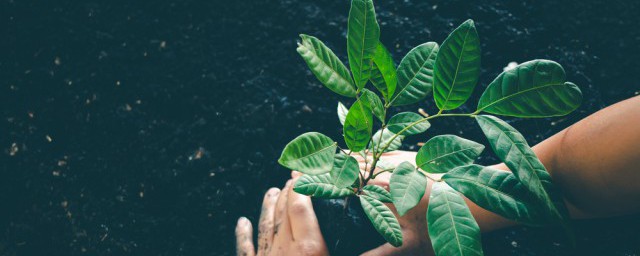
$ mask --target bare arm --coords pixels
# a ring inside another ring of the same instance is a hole
[[[595,113],[533,147],[534,151],[548,170],[554,181],[563,191],[566,203],[573,218],[592,218],[634,213],[640,211],[640,148],[640,97],[635,97],[610,106]],[[426,207],[416,207],[403,217],[400,217],[401,222],[411,222],[411,225],[403,225],[403,233],[423,233],[412,237],[416,241],[407,241],[402,248],[395,248],[386,244],[367,253],[367,255],[397,255],[408,252],[430,252],[431,248],[428,239],[424,217],[426,213]],[[470,201],[466,200],[482,231],[486,232],[518,224],[482,208]],[[412,161],[415,157],[415,152],[396,152],[390,157],[395,161]],[[432,183],[429,181],[428,187],[420,205],[427,205]],[[380,175],[376,182],[380,185],[388,185],[389,175]],[[509,170],[504,164],[497,164],[494,168]]]

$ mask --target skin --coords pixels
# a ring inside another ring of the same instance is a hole
[[[640,212],[640,202],[640,186],[636,185],[640,177],[640,97],[635,97],[610,106],[595,113],[533,147],[534,151],[552,177],[555,184],[562,189],[565,202],[573,219],[607,217]],[[403,246],[396,248],[386,243],[362,255],[399,255],[434,254],[428,237],[426,219],[425,219],[429,196],[433,182],[430,178],[424,197],[419,204],[401,217],[396,214],[403,230],[404,241]],[[486,232],[518,224],[486,210],[465,198],[467,204],[483,232]],[[240,248],[252,249],[251,233],[251,225],[246,218],[240,218],[236,232],[239,255],[250,255]],[[309,207],[305,212],[305,217],[309,222],[304,235],[299,233],[303,238],[308,235],[324,246],[313,247],[325,249],[321,253],[326,254],[326,249],[314,214],[309,202]],[[398,164],[404,161],[414,162],[416,152],[398,151],[381,156],[386,161]],[[388,188],[390,173],[382,173],[369,183]],[[294,255],[298,254],[309,255],[305,248],[293,246],[289,251],[278,251],[283,255]],[[498,164],[491,167],[509,171],[505,164]],[[277,243],[287,239],[281,239],[270,245],[281,247],[287,245]],[[364,168],[364,160],[360,157],[359,162]],[[387,204],[395,212],[393,205]],[[438,176],[430,176],[437,180]]]
[[[292,172],[292,178],[286,184],[282,190],[275,188],[269,189],[265,195],[263,202],[259,224],[258,243],[257,252],[252,239],[253,233],[252,223],[245,217],[239,218],[236,228],[236,243],[237,255],[250,256],[285,255],[308,256],[315,256],[328,255],[328,251],[320,230],[318,222],[312,206],[310,197],[295,193],[292,189],[295,182],[301,174],[297,172]]]

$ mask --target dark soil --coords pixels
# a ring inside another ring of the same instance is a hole
[[[26,1],[4,0],[0,2],[0,178],[0,231],[0,255],[230,255],[234,253],[233,231],[237,217],[246,216],[256,223],[263,194],[269,187],[282,186],[290,173],[275,162],[286,142],[306,131],[318,131],[338,140],[342,132],[334,112],[337,100],[352,103],[318,84],[294,50],[299,32],[319,37],[346,61],[346,22],[349,5],[348,0],[154,1]],[[377,0],[383,42],[390,48],[396,62],[414,46],[427,41],[441,42],[454,27],[470,17],[475,20],[482,41],[483,72],[475,97],[509,62],[543,58],[556,60],[565,67],[569,79],[580,86],[586,99],[580,109],[566,118],[527,120],[509,119],[534,144],[603,107],[638,94],[640,77],[640,29],[640,1],[461,1]],[[577,222],[578,250],[562,244],[560,234],[543,229],[515,228],[485,235],[483,241],[488,255],[640,255],[639,216]],[[453,133],[487,144],[471,120],[444,119],[434,122],[428,136],[413,137],[405,149],[417,149],[410,145],[436,134]],[[486,154],[479,163],[495,163],[493,155]],[[433,113],[435,109],[430,100],[419,105]],[[417,105],[396,110],[416,110]]]

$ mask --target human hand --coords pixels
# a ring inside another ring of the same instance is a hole
[[[364,255],[428,255],[433,254],[431,243],[428,236],[427,223],[425,218],[428,204],[428,193],[425,193],[419,204],[415,207],[407,212],[404,216],[399,216],[395,208],[391,202],[386,204],[396,216],[402,229],[403,237],[403,245],[397,248],[388,243],[382,245],[363,254]],[[380,159],[394,166],[398,165],[403,162],[407,161],[413,164],[417,153],[409,151],[395,151],[383,154]],[[389,190],[389,181],[392,173],[386,172],[378,175],[368,183],[377,185]],[[358,155],[354,155],[360,164],[362,170],[365,165],[364,158]],[[427,191],[429,191],[433,181],[428,180]],[[376,172],[383,171],[376,167]]]
[[[258,248],[256,253],[253,241],[253,230],[251,222],[245,217],[239,218],[236,228],[236,243],[237,255],[253,256],[282,255],[328,255],[328,250],[321,233],[317,219],[312,206],[311,199],[307,196],[296,193],[292,189],[296,179],[301,175],[297,172],[292,172],[292,179],[288,181],[283,189],[272,188],[267,191],[264,197],[259,223]]]

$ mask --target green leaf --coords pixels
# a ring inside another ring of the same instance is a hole
[[[395,106],[417,103],[425,97],[432,91],[435,61],[439,50],[438,44],[434,42],[429,42],[420,45],[412,49],[402,60],[397,71],[397,87],[394,96],[390,102]]]
[[[516,177],[533,195],[552,215],[556,219],[567,229],[568,212],[561,197],[555,193],[549,194],[545,189],[547,186],[551,191],[555,190],[552,185],[551,178],[545,168],[528,144],[524,137],[514,128],[505,122],[496,117],[487,115],[478,115],[476,119],[490,143],[493,150],[500,159],[506,164]]]
[[[483,255],[481,240],[480,228],[473,217],[463,198],[454,190],[442,182],[435,182],[432,188],[427,213],[428,231],[436,256],[452,256],[456,255],[460,256]]]
[[[346,144],[351,151],[359,151],[365,149],[371,137],[373,126],[373,121],[372,112],[367,101],[369,100],[363,97],[362,97],[354,103],[349,110],[344,123],[343,130]]]
[[[391,195],[388,191],[381,187],[376,185],[366,185],[363,189],[367,196],[374,198],[384,203],[391,203],[392,201]]]
[[[362,97],[368,99],[369,106],[370,106],[373,113],[381,122],[384,122],[385,118],[385,112],[383,104],[380,98],[373,92],[363,87],[362,92]]]
[[[376,167],[377,167],[385,171],[393,172],[394,169],[397,168],[398,164],[397,164],[392,161],[387,161],[383,159],[379,159]]]
[[[387,242],[396,247],[402,246],[403,238],[401,228],[393,212],[382,202],[372,197],[364,195],[361,195],[359,198],[364,211],[376,230],[384,237]]]
[[[460,166],[470,164],[481,154],[484,149],[484,145],[453,135],[440,135],[432,138],[421,147],[416,156],[416,165],[421,169],[430,173],[445,173],[454,168]]]
[[[418,134],[426,131],[430,127],[430,123],[426,120],[420,115],[416,113],[410,112],[403,112],[393,116],[389,121],[387,128],[391,131],[397,134],[401,132],[404,129],[408,127],[413,123],[423,120],[417,124],[405,130],[402,134],[407,136],[412,135]]]
[[[356,88],[352,81],[351,75],[346,67],[328,47],[318,39],[312,36],[301,34],[302,42],[298,44],[297,52],[300,54],[318,80],[331,90],[341,95],[349,97],[356,97]]]
[[[467,20],[452,32],[443,43],[438,53],[435,64],[434,73],[434,97],[437,107],[442,110],[449,110],[454,109],[465,103],[472,93],[477,82],[480,72],[480,59],[481,55],[479,38],[476,29],[472,20]]]
[[[513,69],[501,73],[486,89],[479,101],[477,113],[482,111],[499,115],[519,117],[545,117],[565,115],[575,110],[580,104],[582,100],[582,94],[580,90],[575,84],[566,81],[565,71],[560,64],[549,60],[533,60],[519,65]]]
[[[379,40],[380,30],[376,18],[375,10],[372,0],[352,0],[348,21],[347,46],[349,63],[357,88],[362,89],[365,85],[371,76],[371,72],[373,64],[373,60]]]
[[[526,224],[538,226],[544,224],[544,220],[542,211],[532,199],[529,191],[513,174],[509,172],[478,165],[468,165],[455,168],[443,176],[442,179],[453,188],[461,193],[481,207],[509,219]]]
[[[379,130],[374,134],[372,138],[372,142],[369,148],[376,149],[373,151],[379,154],[382,148],[388,144],[391,145],[383,152],[388,152],[393,151],[399,149],[402,145],[402,141],[405,136],[401,135],[397,136],[386,128],[383,130]]]
[[[359,165],[356,159],[350,156],[340,153],[336,154],[332,170],[331,168],[330,174],[332,179],[332,183],[336,186],[340,188],[348,187],[353,184],[358,177],[359,170]]]
[[[337,110],[337,114],[340,122],[343,126],[348,112],[348,109],[340,102],[338,102]]]
[[[318,175],[304,175],[300,176],[294,185],[293,190],[298,193],[315,197],[322,198],[342,198],[348,196],[355,195],[352,189],[346,188],[340,188],[332,184],[332,176],[328,173]]]
[[[427,179],[422,173],[418,172],[412,164],[408,162],[403,162],[396,168],[391,176],[389,184],[390,186],[390,192],[395,206],[400,216],[402,216],[409,210],[416,206],[420,201],[424,195],[427,184]]]
[[[333,165],[335,153],[338,144],[330,138],[320,133],[314,132],[308,132],[297,137],[286,145],[278,161],[282,166],[307,174],[322,174],[330,171]]]
[[[389,52],[383,44],[379,42],[377,46],[375,55],[373,61],[373,67],[371,77],[370,79],[372,83],[381,93],[386,100],[388,102],[395,91],[397,83],[397,77],[395,65],[393,61],[392,57]]]

